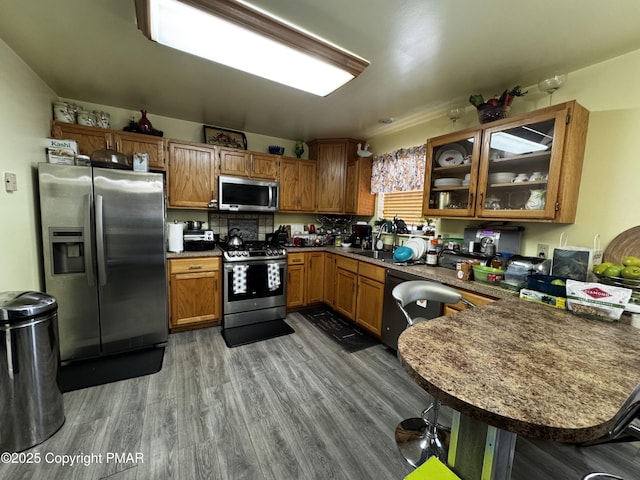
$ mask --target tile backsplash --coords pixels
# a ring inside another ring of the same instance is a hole
[[[274,231],[274,215],[271,213],[232,213],[208,212],[208,225],[210,230],[219,234],[222,241],[228,235],[228,231],[232,228],[238,228],[242,233],[243,239],[248,240],[265,240],[265,235]]]

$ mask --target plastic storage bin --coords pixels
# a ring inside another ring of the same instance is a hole
[[[57,301],[52,297],[42,293],[30,291],[18,292],[0,292],[0,452],[19,452],[42,442],[55,433],[64,424],[64,412],[62,396],[57,383],[59,368],[59,351],[57,317]]]
[[[546,275],[529,275],[527,289],[534,290],[558,297],[566,297],[566,285],[555,285],[551,283],[554,280],[559,280],[566,281],[565,277]]]

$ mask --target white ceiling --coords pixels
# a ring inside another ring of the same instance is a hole
[[[389,128],[377,123],[380,118],[395,117],[398,125],[424,117],[450,103],[464,103],[471,93],[494,94],[517,84],[529,86],[554,70],[572,71],[640,48],[640,2],[636,0],[595,1],[575,0],[482,0],[252,0],[253,4],[271,12],[369,60],[370,65],[361,76],[324,99],[277,84],[150,42],[135,26],[134,0],[0,0],[0,36],[59,96],[132,110],[144,108],[153,114],[285,138],[306,140],[339,136],[368,138]],[[284,69],[293,69],[296,65],[279,65]],[[216,46],[233,49],[233,45]]]

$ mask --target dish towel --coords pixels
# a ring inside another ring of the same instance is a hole
[[[249,267],[248,265],[234,265],[232,275],[232,288],[234,294],[241,294],[247,292],[247,275],[246,273]]]
[[[280,268],[278,264],[272,263],[267,265],[267,275],[268,287],[270,291],[276,290],[280,287],[281,283],[280,272]]]

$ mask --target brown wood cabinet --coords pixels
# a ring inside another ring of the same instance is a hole
[[[309,158],[317,161],[316,212],[324,213],[343,213],[345,209],[345,195],[347,164],[348,160],[357,158],[357,144],[365,142],[358,140],[346,139],[321,139],[308,142],[309,150]]]
[[[164,142],[163,138],[147,135],[114,130],[53,121],[52,126],[52,138],[75,140],[78,144],[79,154],[90,155],[93,151],[103,149],[113,149],[126,155],[131,158],[134,152],[144,152],[149,155],[149,170],[166,170],[166,162],[164,148]]]
[[[211,201],[217,198],[217,166],[215,148],[205,144],[169,141],[168,145],[169,157],[168,196],[168,207],[175,208],[207,209]]]
[[[324,296],[324,258],[325,254],[322,252],[307,252],[305,266],[306,266],[305,273],[306,277],[305,281],[306,289],[305,304],[308,305],[322,303]]]
[[[478,127],[427,140],[427,146],[423,206],[423,216],[430,217],[471,218],[498,220],[517,220],[562,223],[571,223],[575,221],[588,123],[589,111],[573,101],[483,125]],[[524,181],[512,181],[515,174],[520,174]]]
[[[315,205],[316,165],[316,161],[305,160],[283,157],[280,163],[280,211],[314,211]]]
[[[356,305],[357,294],[358,272],[358,261],[356,260],[336,255],[335,292],[334,307],[336,311],[351,320],[355,320],[357,304]]]
[[[477,306],[485,305],[492,302],[497,298],[481,295],[477,293],[464,290],[460,289],[456,289],[461,293],[464,298],[472,303]],[[455,304],[445,304],[443,310],[445,315],[451,314],[469,308],[468,306],[460,301]]]
[[[279,165],[280,157],[276,155],[222,147],[217,147],[220,165],[220,175],[226,175],[257,178],[271,180],[278,180],[279,176]]]
[[[384,294],[385,268],[376,266],[365,262],[359,262],[358,271],[357,308],[355,319],[356,323],[375,335],[380,337],[382,328],[382,318]]]
[[[170,326],[171,331],[176,331],[211,326],[219,324],[221,317],[221,260],[217,257],[190,257],[192,258],[168,259],[169,277]]]
[[[351,158],[347,161],[345,196],[345,213],[356,215],[374,215],[375,205],[375,195],[371,194],[372,159],[357,157]]]
[[[305,295],[305,271],[306,261],[304,252],[297,252],[295,253],[289,253],[287,260],[287,308],[296,308],[306,306]]]
[[[323,300],[325,304],[335,309],[335,288],[336,266],[336,255],[329,253],[325,253],[324,264],[324,283]]]

